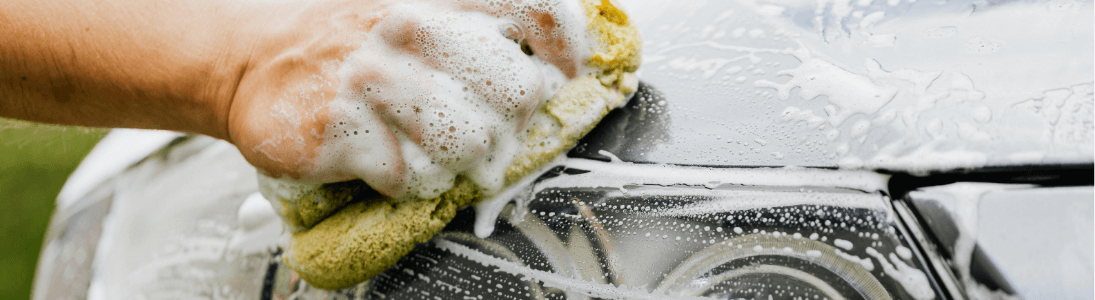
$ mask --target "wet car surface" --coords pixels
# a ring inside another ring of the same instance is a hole
[[[1030,299],[1092,297],[1092,194],[1093,122],[1091,1],[988,2],[986,1],[698,1],[673,5],[652,1],[625,2],[645,38],[640,90],[627,106],[611,114],[573,150],[541,176],[510,190],[505,199],[463,210],[444,232],[374,279],[343,291],[326,291],[310,287],[280,262],[281,223],[275,216],[245,213],[259,203],[254,171],[231,145],[205,137],[146,131],[103,142],[101,154],[147,142],[149,150],[128,155],[139,159],[111,162],[118,170],[99,176],[74,177],[59,201],[36,276],[35,298],[396,299],[675,299],[698,297],[725,299],[981,299],[1016,295]],[[1037,213],[1032,203],[1054,203]]]

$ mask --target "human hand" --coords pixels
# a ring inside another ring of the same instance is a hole
[[[605,1],[579,0],[420,0],[323,0],[269,4],[216,0],[162,1],[53,1],[13,0],[15,5],[0,5],[0,19],[18,21],[0,27],[0,36],[17,37],[0,43],[0,96],[14,95],[0,106],[0,116],[76,125],[165,129],[202,133],[232,142],[260,172],[260,189],[294,232],[284,254],[294,271],[331,289],[363,281],[387,268],[418,243],[428,240],[455,216],[457,209],[498,192],[506,181],[525,176],[570,147],[611,109],[623,105],[638,83],[632,74],[638,66],[640,39],[623,14]],[[589,36],[593,27],[583,17],[601,22],[599,41]],[[377,197],[352,179],[361,179],[386,197]]]
[[[584,64],[590,54],[581,9],[556,0],[522,1],[505,5],[475,0],[453,1],[318,1],[286,11],[285,17],[272,20],[254,44],[252,59],[238,86],[228,117],[229,138],[251,163],[271,177],[318,183],[361,179],[381,193],[393,197],[432,197],[450,188],[456,173],[464,172],[478,184],[487,187],[502,187],[501,172],[487,172],[502,163],[512,136],[521,132],[541,102],[551,97],[567,80],[591,72]]]
[[[516,0],[512,3],[468,0],[373,4],[371,15],[358,15],[345,4],[333,5],[337,12],[308,7],[300,16],[321,16],[315,21],[294,20],[293,30],[317,25],[321,38],[312,38],[306,33],[294,33],[310,43],[271,52],[255,67],[255,77],[242,79],[228,131],[245,156],[266,173],[259,175],[260,190],[293,232],[283,255],[287,265],[313,286],[328,289],[345,288],[381,273],[414,247],[440,232],[460,208],[498,194],[504,185],[540,168],[551,158],[574,146],[578,139],[613,108],[623,105],[638,83],[632,73],[638,65],[640,39],[623,14],[605,1]],[[357,182],[322,183],[359,178],[386,197],[377,197]],[[501,206],[477,207],[477,215],[496,215]],[[599,22],[598,42],[589,36],[595,22]],[[490,227],[481,227],[477,219],[476,234],[489,234]],[[257,49],[279,49],[276,45]]]
[[[592,45],[577,0],[450,1],[326,0],[268,3],[210,0],[128,2],[121,0],[36,2],[32,0],[14,0],[0,8],[0,19],[11,20],[0,28],[0,35],[12,37],[0,43],[0,116],[68,125],[162,129],[201,133],[233,142],[253,165],[269,176],[316,184],[360,178],[383,194],[399,198],[437,195],[459,172],[489,190],[496,190],[504,184],[499,171],[514,148],[512,136],[519,134],[539,105],[568,80],[599,70],[585,66]]]

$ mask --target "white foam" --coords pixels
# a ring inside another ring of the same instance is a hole
[[[579,293],[586,296],[610,299],[664,299],[669,296],[675,299],[707,299],[700,297],[691,297],[683,295],[670,295],[656,292],[652,293],[640,288],[629,288],[625,286],[620,287],[581,280],[582,279],[569,278],[549,272],[538,270],[476,251],[466,246],[446,240],[433,240],[433,245],[438,248],[477,262],[486,266],[494,267],[498,271],[507,273],[542,282],[544,287],[560,289],[564,291]]]
[[[854,246],[855,245],[851,242],[846,240],[840,239],[834,239],[833,243],[834,243],[835,246],[842,248],[846,250],[852,250]]]
[[[238,209],[237,216],[237,221],[241,229],[249,230],[253,230],[266,223],[278,220],[277,216],[269,202],[260,194],[256,192],[248,196]]]
[[[904,290],[918,300],[929,300],[935,298],[935,294],[927,277],[921,270],[911,267],[891,252],[889,256],[890,262],[884,256],[872,247],[866,247],[866,253],[876,258],[882,267],[884,272],[900,284]],[[890,261],[894,262],[891,265]]]
[[[954,217],[958,231],[958,237],[955,242],[953,264],[958,270],[959,279],[974,299],[1007,299],[1011,297],[1002,292],[995,292],[988,289],[975,280],[970,273],[973,252],[977,244],[979,216],[981,199],[987,194],[1001,190],[1029,188],[1033,185],[981,183],[955,183],[946,185],[924,188],[920,193],[941,194],[935,197],[941,200],[940,202]]]
[[[631,185],[667,186],[682,185],[705,187],[712,182],[730,183],[746,185],[785,187],[812,186],[851,189],[870,193],[886,190],[888,176],[872,172],[858,171],[843,171],[837,172],[825,170],[796,168],[762,168],[745,170],[667,165],[637,164],[622,162],[604,162],[586,159],[570,158],[560,154],[553,162],[546,164],[534,174],[540,174],[556,166],[591,171],[586,173],[556,176],[532,185],[537,178],[528,176],[497,195],[478,204],[474,231],[478,237],[487,237],[492,233],[495,221],[505,204],[514,201],[521,207],[533,200],[531,196],[544,189],[552,187],[583,188],[620,188]],[[813,204],[835,204],[882,210],[881,202],[865,200],[876,196],[857,193],[816,195],[812,197],[802,197],[778,195],[762,197],[764,193],[747,191],[735,191],[754,201],[720,201],[704,202],[679,208],[660,211],[661,215],[688,215],[716,210],[743,209],[767,207],[772,205]],[[689,190],[683,189],[676,192],[683,195],[694,194],[710,195],[713,191],[706,189]],[[641,195],[644,191],[627,191]],[[734,228],[735,233],[741,233],[741,228]]]
[[[598,150],[598,154],[609,157],[611,163],[612,162],[623,162],[617,156],[607,151],[603,150]]]
[[[338,73],[340,87],[334,101],[328,104],[330,120],[324,132],[326,137],[311,174],[318,174],[302,180],[310,182],[331,182],[359,178],[381,193],[397,198],[431,198],[450,188],[457,174],[464,174],[490,195],[501,191],[504,181],[504,169],[510,164],[539,108],[571,78],[592,72],[584,63],[592,52],[584,18],[576,3],[560,1],[516,1],[507,4],[555,16],[556,28],[544,28],[526,14],[507,11],[486,1],[467,0],[460,5],[479,6],[480,11],[453,11],[415,3],[393,5],[388,16],[384,18],[368,33],[361,47],[339,64]],[[563,41],[569,52],[540,48],[548,41]],[[523,52],[520,44],[527,41],[535,56]],[[569,8],[564,11],[548,11],[548,6]]]
[[[504,208],[506,204],[512,201],[516,201],[519,207],[525,207],[530,200],[531,194],[530,190],[532,183],[539,177],[535,176],[526,176],[499,193],[476,204],[476,217],[474,229],[475,235],[481,238],[487,238],[493,231],[497,218]],[[551,162],[546,164],[531,174],[541,174],[553,168],[565,160],[565,154],[562,154]],[[523,209],[518,209],[518,211],[523,211]]]
[[[829,117],[828,122],[834,126],[839,126],[849,117],[855,114],[873,114],[893,99],[897,92],[894,88],[877,84],[867,77],[847,71],[827,61],[815,57],[807,50],[801,49],[793,53],[802,63],[799,67],[778,72],[779,75],[792,76],[791,80],[786,83],[780,84],[766,80],[758,80],[753,84],[757,87],[768,87],[776,89],[778,97],[784,100],[789,99],[791,90],[797,87],[802,98],[807,100],[816,98],[822,95],[828,96],[829,102],[839,107],[839,111]]]
[[[861,29],[867,29],[871,27],[876,23],[881,20],[885,17],[885,13],[883,11],[879,11],[870,14],[863,17],[859,25]]]
[[[834,253],[838,256],[844,259],[854,263],[858,264],[868,271],[874,271],[874,265],[870,259],[871,258],[863,258],[843,252],[838,249],[834,249]]]
[[[702,186],[707,183],[714,181],[747,185],[788,186],[820,186],[851,189],[868,192],[885,191],[888,176],[872,172],[856,171],[835,172],[826,170],[797,168],[760,168],[747,170],[651,164],[611,163],[584,159],[567,159],[565,165],[569,168],[595,171],[587,173],[555,177],[544,182],[557,186],[580,187],[615,187],[627,185],[689,185]]]
[[[257,192],[248,196],[240,206],[237,215],[238,228],[233,233],[228,244],[228,250],[237,251],[244,254],[259,253],[276,249],[278,245],[278,237],[284,233],[282,223],[275,212],[270,202]]]
[[[899,245],[898,245],[895,250],[896,254],[903,259],[911,259],[912,257],[912,253],[910,249],[906,247]]]

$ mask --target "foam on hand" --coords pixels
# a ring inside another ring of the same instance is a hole
[[[327,174],[328,178],[309,178],[316,182],[336,181],[340,178],[359,178],[363,181],[320,184],[260,176],[260,190],[294,233],[285,253],[286,262],[313,286],[330,289],[344,288],[373,277],[411,250],[415,244],[427,241],[455,216],[455,210],[496,194],[569,149],[612,109],[622,106],[638,86],[633,73],[638,67],[641,40],[624,13],[608,0],[466,1],[394,4],[367,35],[361,47],[342,61],[337,72],[341,85],[334,101],[328,104],[330,123],[312,174]]]

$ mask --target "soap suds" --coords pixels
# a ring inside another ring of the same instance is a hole
[[[779,84],[766,80],[759,80],[754,83],[755,87],[767,87],[776,89],[779,99],[789,100],[791,90],[797,87],[802,98],[808,100],[824,95],[828,96],[829,101],[840,109],[833,115],[829,116],[827,121],[834,126],[839,126],[848,118],[855,114],[873,114],[895,97],[897,90],[892,88],[876,84],[869,77],[849,72],[824,60],[813,57],[808,50],[803,49],[794,52],[795,57],[802,61],[802,65],[794,69],[781,71],[776,74],[793,77],[788,83]]]
[[[588,297],[596,297],[610,299],[662,299],[671,295],[658,291],[651,293],[640,287],[620,287],[590,282],[579,279],[568,278],[549,272],[537,270],[485,254],[454,242],[443,240],[433,242],[435,247],[494,268],[499,271],[533,279],[542,283],[544,287],[555,288],[579,293]],[[702,297],[690,297],[678,295],[673,295],[673,299],[707,299]]]
[[[514,195],[504,187],[535,178],[528,176],[571,147],[612,109],[622,106],[639,83],[632,72],[637,69],[641,51],[639,35],[625,14],[608,1],[581,0],[580,5],[552,0],[497,3],[468,0],[455,4],[475,7],[478,11],[435,13],[423,4],[399,4],[367,34],[363,47],[348,57],[337,72],[343,85],[330,107],[332,119],[326,131],[335,134],[324,143],[316,169],[328,174],[349,174],[362,180],[320,185],[260,176],[260,189],[293,231],[284,261],[314,287],[337,290],[367,280],[395,263],[403,255],[441,230],[455,215],[455,210],[487,198]],[[497,217],[496,201],[486,201],[477,215]],[[383,66],[390,81],[369,74],[377,66]],[[477,224],[476,233],[489,235],[490,231]],[[581,10],[560,12],[549,7]]]
[[[228,250],[237,251],[244,254],[259,253],[273,250],[277,248],[277,242],[284,231],[280,221],[270,202],[265,199],[258,193],[253,193],[246,198],[237,211],[237,219],[238,228],[229,241]]]
[[[874,265],[870,259],[871,258],[863,258],[850,254],[843,252],[838,249],[834,249],[834,253],[838,256],[844,259],[854,263],[858,264],[868,271],[874,271]]]
[[[846,240],[840,239],[834,239],[833,244],[838,247],[842,248],[846,250],[852,250],[854,246],[851,242]]]
[[[889,256],[889,260],[879,252],[871,247],[866,248],[866,253],[877,259],[882,267],[884,272],[900,284],[904,290],[918,300],[926,300],[935,299],[935,293],[925,273],[918,269],[911,267],[899,258],[893,252]],[[891,265],[890,261],[894,262]]]
[[[991,290],[973,278],[970,272],[973,254],[977,244],[979,215],[981,200],[986,194],[1002,190],[1030,188],[1032,185],[1012,184],[976,183],[955,183],[946,185],[927,188],[915,193],[928,193],[937,194],[944,200],[940,203],[953,215],[958,231],[958,236],[955,241],[952,265],[958,270],[958,278],[972,299],[1015,299],[1019,297],[997,290]]]

